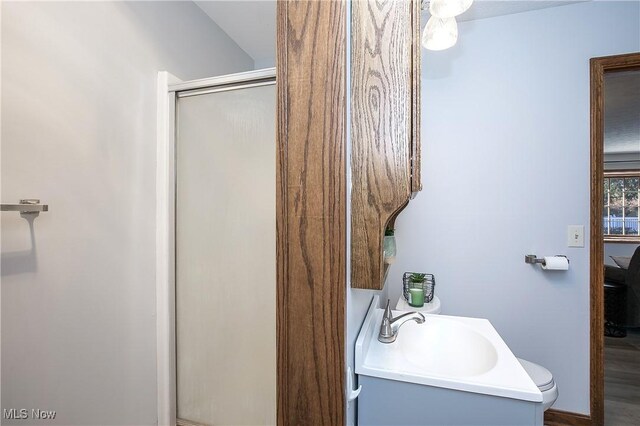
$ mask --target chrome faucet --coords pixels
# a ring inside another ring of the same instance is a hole
[[[425,319],[424,315],[418,312],[409,312],[394,318],[391,313],[391,310],[389,305],[390,301],[388,300],[385,308],[378,338],[381,343],[391,343],[395,341],[399,330],[402,325],[409,320],[413,320],[420,324],[424,323]]]

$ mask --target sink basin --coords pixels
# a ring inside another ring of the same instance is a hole
[[[425,323],[406,322],[400,329],[395,342],[387,344],[379,342],[377,338],[383,313],[376,295],[365,319],[355,347],[355,368],[356,374],[398,381],[535,402],[542,402],[542,394],[489,321],[485,319],[425,314]],[[393,312],[395,317],[402,312]]]
[[[425,324],[418,324],[414,322],[404,324],[399,333],[396,343],[406,362],[418,368],[425,374],[454,377],[466,377],[479,375],[487,372],[496,366],[498,358],[497,351],[489,340],[481,334],[470,327],[445,317],[431,316]]]

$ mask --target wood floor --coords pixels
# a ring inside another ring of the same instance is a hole
[[[640,329],[628,331],[627,337],[619,338],[605,337],[605,421],[605,426],[633,426],[640,425]]]

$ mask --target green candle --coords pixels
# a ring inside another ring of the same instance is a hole
[[[422,307],[424,304],[424,290],[421,288],[410,288],[409,291],[410,298],[409,305],[413,307]]]

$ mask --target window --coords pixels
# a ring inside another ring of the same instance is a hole
[[[631,239],[640,240],[640,231],[638,223],[640,208],[638,193],[640,181],[640,171],[616,171],[616,172],[604,172],[604,208],[603,227],[605,240],[624,240]]]

